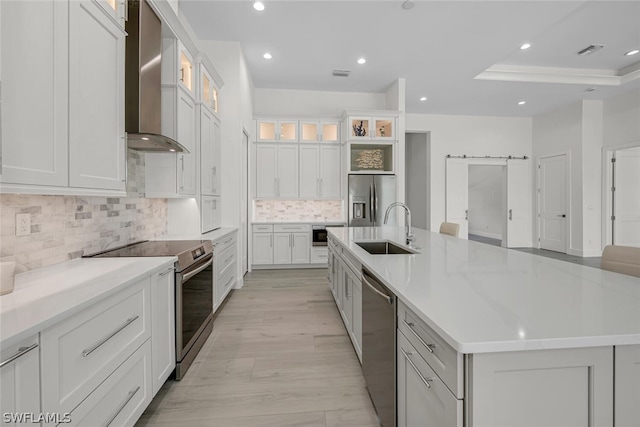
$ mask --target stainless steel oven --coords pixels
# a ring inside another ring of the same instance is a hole
[[[312,225],[312,246],[327,246],[327,232],[326,227],[343,227],[345,224],[325,224],[323,225]]]
[[[176,379],[181,379],[211,332],[213,327],[213,254],[210,253],[188,268],[176,273]]]

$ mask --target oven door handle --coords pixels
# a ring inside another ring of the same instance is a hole
[[[210,256],[209,254],[209,259],[205,264],[200,267],[197,268],[193,271],[188,272],[188,273],[183,275],[182,281],[184,282],[188,280],[208,267],[213,263],[213,254],[211,254]]]

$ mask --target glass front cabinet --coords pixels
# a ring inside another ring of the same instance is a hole
[[[396,116],[384,117],[358,116],[348,116],[346,119],[346,126],[347,136],[346,140],[351,141],[374,140],[396,140]]]

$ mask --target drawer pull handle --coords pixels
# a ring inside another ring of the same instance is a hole
[[[169,273],[174,271],[174,267],[170,268],[164,272],[159,275],[162,276],[160,277],[165,276]]]
[[[425,346],[430,353],[434,353],[434,348],[437,346],[434,344],[429,344],[425,343],[423,339],[417,334],[413,328],[414,325],[415,327],[415,323],[411,322],[407,322],[403,319],[402,321],[409,329],[413,334],[420,342],[423,346]]]
[[[427,388],[431,388],[431,386],[430,382],[433,381],[433,378],[425,378],[418,369],[413,362],[409,356],[413,353],[411,352],[405,352],[401,347],[400,349],[406,359],[416,372]]]
[[[129,402],[140,389],[140,386],[137,386],[135,389],[130,391],[124,401],[113,414],[104,425],[106,427],[110,426],[117,416],[119,415]]]
[[[128,319],[127,319],[125,323],[106,337],[89,349],[84,350],[82,353],[83,357],[87,357],[88,356],[97,349],[124,329],[140,317],[137,315]]]
[[[38,347],[38,343],[35,343],[31,345],[26,347],[19,347],[17,353],[16,353],[0,363],[0,368],[10,363],[24,355],[34,349]]]
[[[233,259],[234,255],[231,255],[231,256],[227,258],[224,262],[225,267],[227,265],[228,265],[229,262]]]

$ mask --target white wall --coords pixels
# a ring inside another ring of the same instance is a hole
[[[618,147],[631,144],[636,145],[640,142],[640,89],[639,89],[604,101],[603,111],[604,121],[603,125],[604,145],[608,147]]]
[[[445,157],[448,153],[452,155],[497,156],[526,156],[531,157],[532,151],[532,120],[528,118],[489,117],[413,114],[406,114],[406,132],[430,132],[430,178],[429,183],[431,196],[430,225],[430,230],[438,230],[441,222],[445,221]]]
[[[300,116],[340,116],[344,110],[355,109],[385,109],[386,94],[372,93],[338,92],[284,89],[268,89],[256,88],[254,95],[254,115]]]
[[[405,147],[406,155],[405,159],[406,193],[406,202],[412,213],[412,225],[419,228],[428,229],[428,207],[429,203],[428,194],[428,186],[425,184],[429,181],[427,164],[428,158],[428,133],[406,133]]]
[[[504,173],[505,166],[477,165],[469,165],[469,234],[499,239],[503,239],[503,227],[506,213],[503,203],[504,196],[503,191],[505,178]]]
[[[599,256],[601,252],[601,216],[602,168],[601,153],[603,137],[603,108],[602,101],[582,101],[533,117],[533,152],[536,162],[541,157],[567,153],[570,171],[569,194],[569,210],[567,214],[570,223],[568,253],[580,256]],[[537,221],[534,225],[534,233],[537,237]]]

